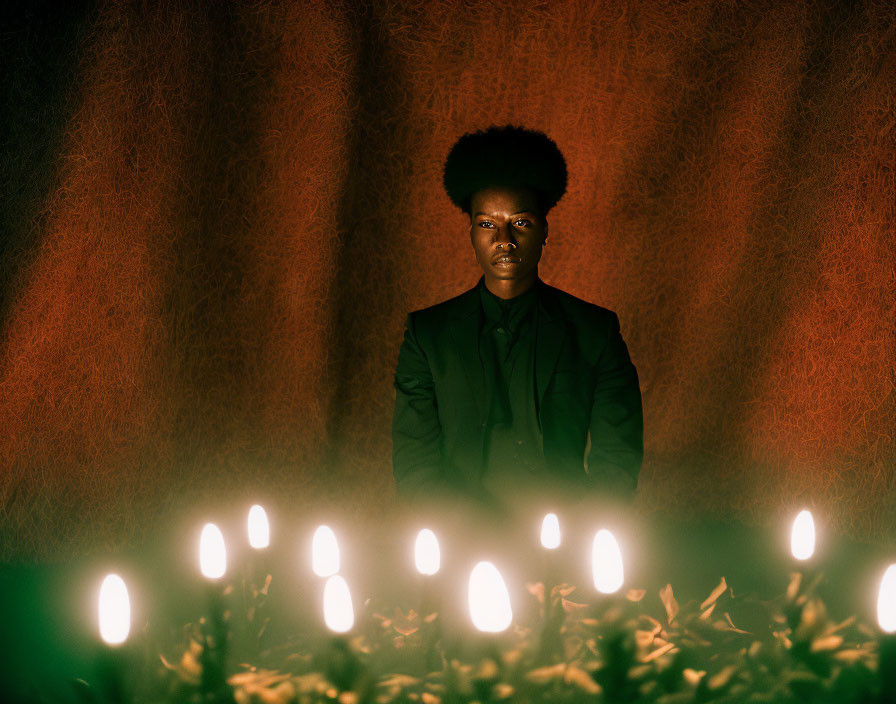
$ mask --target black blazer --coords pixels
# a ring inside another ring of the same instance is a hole
[[[539,281],[535,364],[539,419],[547,468],[557,481],[550,483],[580,492],[583,486],[615,495],[633,494],[643,456],[643,416],[638,377],[620,333],[618,317],[612,311],[593,305]],[[393,469],[400,495],[411,496],[441,488],[475,492],[482,473],[487,405],[485,375],[479,356],[480,295],[475,287],[461,295],[434,306],[409,314],[395,374],[396,395],[393,422]]]

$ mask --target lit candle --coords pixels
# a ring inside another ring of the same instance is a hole
[[[564,612],[561,606],[554,603],[553,592],[557,579],[557,571],[556,554],[561,542],[561,535],[558,517],[555,513],[549,513],[544,516],[541,526],[540,542],[545,551],[543,558],[543,599],[541,636],[539,641],[538,660],[544,662],[551,661],[562,645],[560,637],[560,632],[564,619]]]
[[[555,513],[548,513],[543,518],[540,538],[542,547],[546,550],[544,558],[544,581],[545,613],[549,613],[552,602],[551,595],[556,579],[556,563],[554,557],[561,543],[561,535],[558,517]]]
[[[504,631],[512,624],[512,610],[508,591],[502,576],[493,563],[486,561],[480,561],[473,569],[470,576],[468,593],[470,616],[475,628],[484,633],[500,633]]]
[[[896,702],[896,564],[891,564],[885,572],[880,584],[877,606],[877,618],[882,634],[879,640],[879,663],[878,670],[881,688],[881,702]]]
[[[804,509],[798,514],[793,523],[791,533],[791,552],[794,558],[800,561],[805,561],[810,559],[813,555],[815,551],[816,537],[815,525],[813,517],[810,511]]]
[[[624,582],[624,572],[621,552],[615,536],[608,529],[601,529],[596,534],[593,540],[591,557],[593,582],[597,591],[603,594],[614,594],[621,588]]]
[[[251,551],[241,570],[242,580],[242,606],[243,618],[238,621],[247,634],[238,640],[249,647],[248,658],[256,658],[261,646],[260,640],[265,629],[258,629],[258,622],[265,620],[259,615],[266,603],[268,568],[264,558],[270,543],[270,525],[266,511],[262,506],[255,504],[249,510],[247,520],[247,534]]]
[[[790,544],[792,557],[800,563],[798,574],[792,575],[792,582],[797,594],[801,592],[805,593],[813,591],[822,577],[813,558],[816,551],[816,527],[813,515],[808,509],[802,509],[792,523]]]
[[[325,625],[334,635],[324,653],[325,660],[323,666],[328,679],[342,691],[352,690],[361,676],[362,665],[353,652],[347,637],[354,627],[355,621],[353,605],[350,590],[344,578],[339,575],[331,575],[325,583],[323,593],[323,612]]]
[[[415,566],[417,571],[421,576],[422,584],[421,588],[420,613],[422,619],[437,609],[434,594],[432,594],[431,577],[439,572],[441,560],[440,549],[438,539],[432,530],[425,528],[420,530],[416,537],[414,551]]]
[[[315,532],[312,541],[312,568],[317,577],[327,578],[339,572],[340,566],[340,554],[338,542],[332,529],[326,525],[320,525]]]
[[[98,661],[98,673],[100,682],[106,701],[116,703],[128,701],[125,684],[126,655],[123,648],[129,634],[131,623],[131,612],[129,594],[125,583],[119,575],[113,573],[106,576],[100,587],[98,601],[98,621],[100,637],[105,644],[100,653]]]
[[[202,668],[201,687],[204,694],[209,698],[232,696],[232,692],[226,682],[226,661],[227,631],[224,614],[223,593],[219,580],[225,575],[227,566],[226,549],[223,536],[219,528],[213,523],[207,523],[203,528],[200,536],[199,553],[200,569],[207,582],[208,620],[203,631],[204,645],[200,660]]]
[[[436,643],[440,636],[442,619],[440,595],[436,594],[432,578],[439,572],[441,565],[441,557],[438,539],[432,530],[425,528],[419,531],[415,540],[414,553],[415,566],[421,581],[421,591],[419,612],[421,635],[423,642],[423,650],[426,671],[430,672],[440,668],[441,659],[436,650]]]

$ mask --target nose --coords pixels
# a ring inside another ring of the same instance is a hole
[[[495,235],[495,247],[504,249],[517,247],[517,243],[510,227],[506,228],[496,228]]]

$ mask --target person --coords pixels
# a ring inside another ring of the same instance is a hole
[[[456,297],[408,315],[394,378],[393,469],[399,495],[412,502],[440,497],[467,503],[503,519],[534,500],[555,502],[593,496],[627,502],[634,496],[643,453],[642,405],[637,373],[621,335],[617,314],[545,284],[538,276],[538,265],[548,238],[548,213],[567,190],[567,163],[554,142],[543,133],[509,125],[466,134],[456,142],[445,161],[443,182],[450,200],[470,218],[470,240],[483,275],[476,286]]]

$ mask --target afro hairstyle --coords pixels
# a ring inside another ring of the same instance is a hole
[[[489,127],[483,130],[465,134],[458,139],[447,156],[443,174],[443,183],[450,200],[466,214],[471,214],[471,200],[474,193],[484,188],[497,186],[533,188],[544,215],[564,196],[568,180],[566,162],[555,142],[542,132],[508,125]]]

